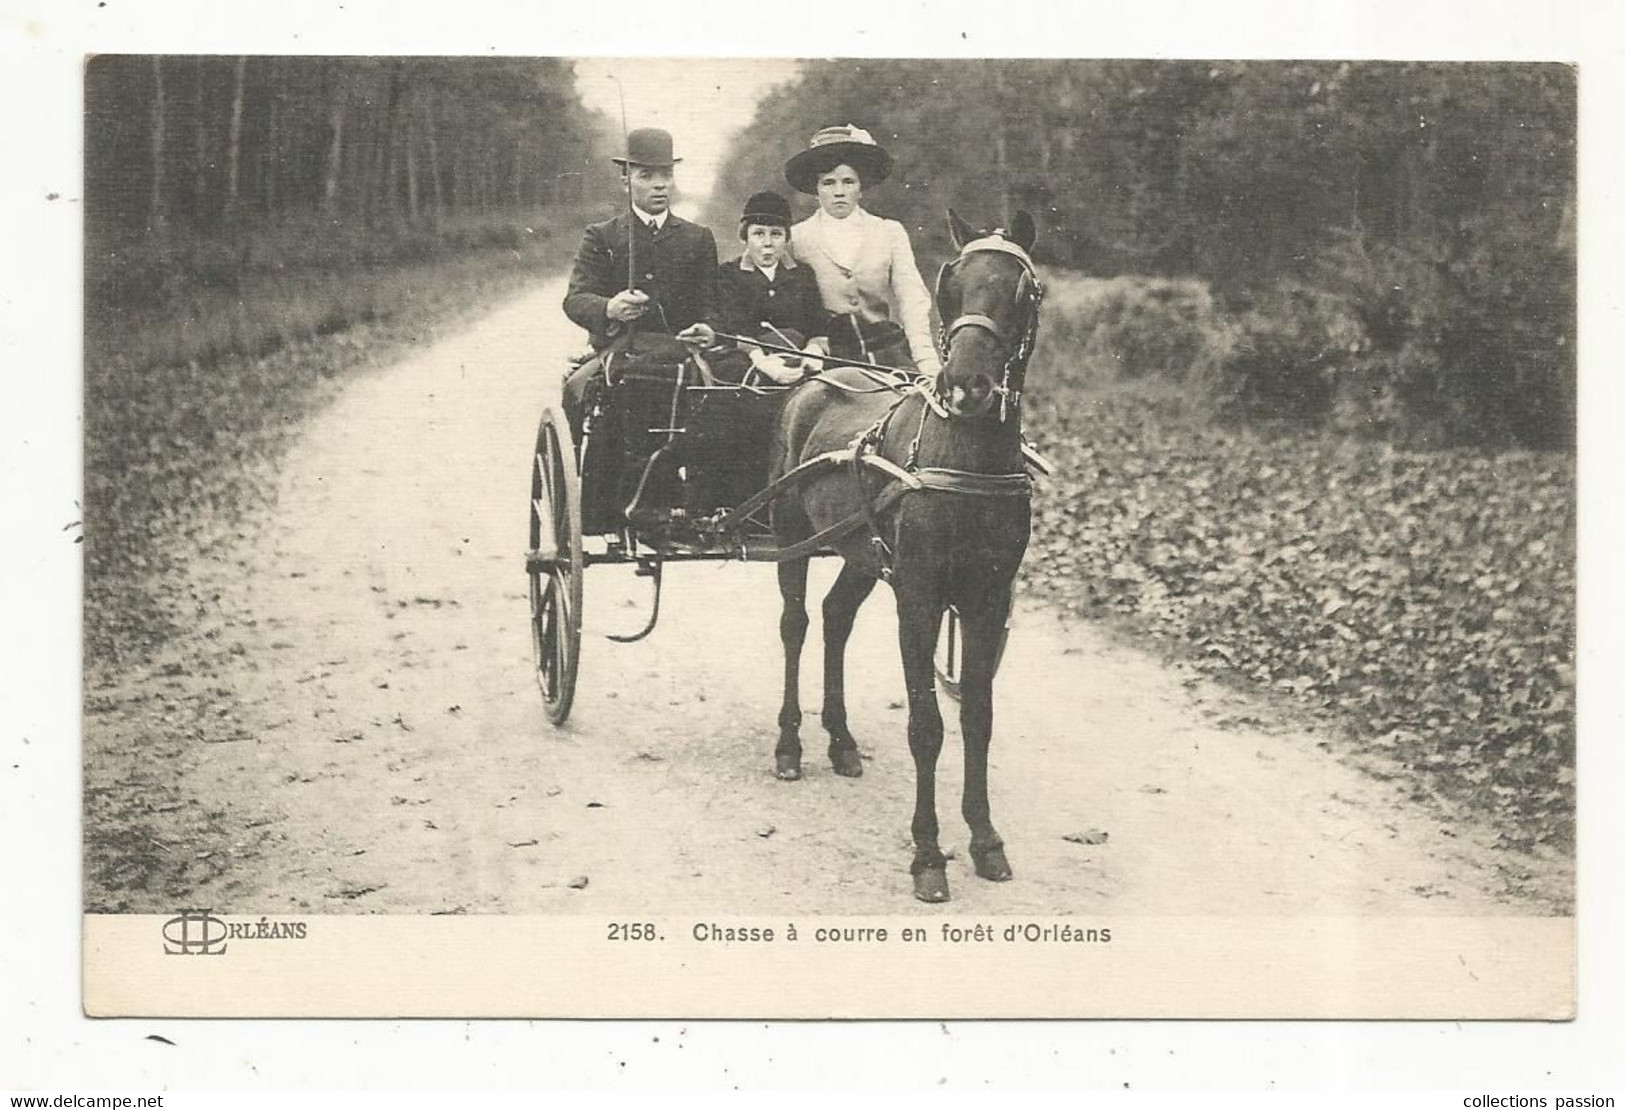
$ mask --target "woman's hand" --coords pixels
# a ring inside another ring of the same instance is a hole
[[[808,372],[818,372],[824,368],[830,347],[828,338],[817,337],[808,341],[802,349],[805,356],[817,356],[807,358],[803,364]]]
[[[791,367],[784,357],[769,354],[758,348],[752,350],[750,356],[752,367],[765,377],[777,384],[789,384],[800,381],[806,374],[800,366]]]

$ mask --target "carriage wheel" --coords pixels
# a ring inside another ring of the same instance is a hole
[[[939,632],[937,645],[934,657],[934,668],[938,686],[952,698],[958,701],[961,691],[963,654],[963,630],[957,609],[951,606],[946,611]],[[1000,631],[994,665],[995,675],[1002,659],[1009,637],[1009,620]]]
[[[562,724],[570,713],[579,667],[584,566],[579,481],[569,430],[551,409],[544,413],[537,435],[532,464],[527,563],[534,663],[546,715],[554,725]]]

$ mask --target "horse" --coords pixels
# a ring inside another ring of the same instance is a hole
[[[949,208],[949,229],[958,256],[942,268],[935,287],[945,361],[938,377],[902,394],[869,391],[862,371],[849,367],[825,372],[837,388],[799,387],[786,402],[776,426],[770,462],[774,481],[823,455],[851,448],[852,465],[824,469],[773,502],[771,524],[780,550],[828,536],[844,563],[822,606],[825,643],[822,723],[830,738],[828,756],[836,774],[857,778],[863,770],[856,740],[848,727],[844,695],[844,651],[858,609],[881,579],[894,591],[908,708],[908,744],[917,771],[911,871],[915,898],[928,902],[948,901],[950,894],[935,805],[936,765],[943,741],[943,723],[936,697],[933,656],[945,609],[956,608],[963,632],[961,711],[965,766],[962,813],[971,831],[970,854],[976,875],[995,882],[1013,877],[1002,841],[991,820],[987,786],[987,761],[992,729],[992,683],[1017,573],[1030,533],[1030,481],[1025,469],[1019,406],[1044,291],[1028,255],[1037,234],[1030,214],[1018,212],[1008,229],[976,230]],[[785,679],[774,765],[779,778],[801,778],[799,667],[807,626],[807,557],[778,564]],[[865,527],[842,527],[859,518]]]

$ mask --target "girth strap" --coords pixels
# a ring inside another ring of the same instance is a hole
[[[866,525],[879,531],[875,520],[909,493],[927,491],[986,497],[1031,497],[1032,479],[1025,473],[991,475],[940,468],[924,468],[911,474],[879,456],[865,455],[860,462],[892,475],[892,480],[871,500],[865,498],[863,507],[809,538],[779,550],[776,557],[781,562],[809,555],[830,543]]]

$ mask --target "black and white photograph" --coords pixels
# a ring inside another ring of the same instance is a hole
[[[587,917],[631,943],[778,944],[791,921],[803,947],[871,941],[877,914],[949,948],[983,919],[1106,950],[1135,918],[1571,919],[1575,900],[1576,74],[1567,64],[1351,61],[577,58],[129,54],[91,58],[84,71],[84,910],[91,915],[159,915],[172,952],[289,940],[326,915]]]

